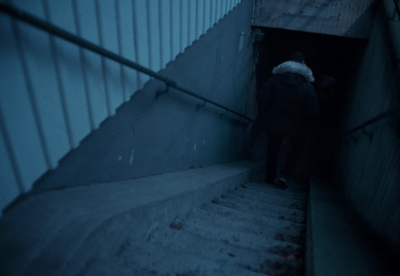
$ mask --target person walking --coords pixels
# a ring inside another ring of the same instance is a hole
[[[295,52],[288,61],[286,61],[273,68],[272,75],[260,88],[257,94],[257,99],[260,104],[259,114],[261,114],[263,123],[268,135],[266,165],[266,182],[275,184],[280,187],[288,187],[287,177],[290,176],[296,164],[299,159],[307,130],[312,119],[319,111],[318,99],[312,84],[314,80],[312,71],[305,63],[304,55],[300,52]],[[277,172],[282,143],[285,138],[289,139],[291,146],[290,150],[280,172]]]

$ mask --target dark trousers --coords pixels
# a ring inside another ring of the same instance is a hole
[[[279,174],[286,176],[292,175],[291,174],[300,157],[304,140],[303,137],[297,136],[289,136],[270,134],[268,136],[267,150],[266,165],[266,182],[272,183],[275,179],[277,175],[278,163],[284,138],[288,138],[290,142],[291,146],[287,157],[283,164],[282,168]]]

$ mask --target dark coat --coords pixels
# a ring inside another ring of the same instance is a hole
[[[317,114],[319,108],[317,96],[311,83],[309,78],[301,69],[299,71],[296,63],[294,70],[292,66],[286,67],[286,70],[275,70],[275,74],[266,82],[262,86],[258,91],[259,111],[259,115],[262,119],[268,133],[273,134],[277,134],[287,136],[296,136],[303,135],[307,132],[308,126],[313,116]]]

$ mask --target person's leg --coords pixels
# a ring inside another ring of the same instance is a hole
[[[287,157],[284,163],[283,167],[280,174],[286,177],[290,176],[292,173],[294,168],[298,162],[300,158],[302,152],[304,139],[303,140],[303,137],[294,136],[290,136],[289,139],[291,144],[291,148]]]
[[[283,139],[283,137],[279,135],[275,135],[269,134],[268,137],[267,149],[266,166],[266,182],[269,183],[273,183],[276,177],[278,163],[281,146]]]

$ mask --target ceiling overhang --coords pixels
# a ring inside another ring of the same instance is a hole
[[[315,33],[356,38],[368,38],[370,31],[374,14],[373,5],[377,0],[279,0],[255,0],[253,19],[253,26],[258,27],[274,28],[291,30]]]

